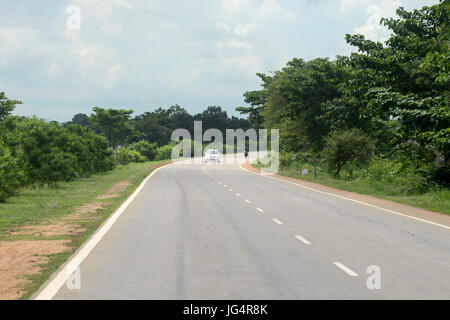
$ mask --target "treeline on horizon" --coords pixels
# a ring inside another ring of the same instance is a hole
[[[246,119],[233,116],[229,117],[226,111],[220,106],[208,106],[203,112],[192,115],[184,108],[178,105],[175,105],[168,108],[161,108],[132,117],[134,110],[120,109],[105,109],[97,107],[92,108],[93,112],[90,116],[82,113],[76,114],[70,122],[61,123],[62,127],[72,124],[76,124],[90,128],[97,133],[104,134],[108,140],[110,147],[114,149],[120,145],[125,145],[144,140],[150,143],[155,143],[159,146],[163,146],[171,143],[171,135],[173,131],[180,128],[188,130],[193,138],[194,134],[194,121],[202,121],[202,128],[203,132],[212,128],[219,129],[225,137],[225,129],[241,129],[246,130],[251,127],[250,122]]]
[[[391,30],[391,37],[384,43],[371,41],[360,35],[346,35],[346,42],[358,50],[349,56],[338,56],[334,59],[318,58],[310,61],[294,58],[281,70],[265,74],[259,73],[262,90],[244,92],[245,102],[251,106],[236,108],[241,114],[246,114],[253,127],[276,128],[280,130],[281,167],[297,167],[314,164],[333,172],[336,178],[353,179],[371,179],[376,183],[383,181],[399,186],[408,185],[403,192],[407,194],[416,194],[424,192],[432,185],[450,185],[450,151],[449,70],[450,66],[449,29],[450,1],[445,0],[436,5],[410,11],[401,8],[397,10],[398,18],[382,19],[380,23]]]
[[[212,127],[224,131],[228,128],[241,128],[246,130],[251,126],[248,120],[230,116],[219,106],[210,106],[201,113],[194,115],[189,114],[185,109],[177,105],[167,109],[161,108],[132,117],[134,110],[93,107],[91,115],[77,114],[68,122],[47,121],[34,117],[11,116],[11,112],[21,101],[8,99],[2,91],[0,97],[0,202],[17,193],[25,186],[55,185],[62,181],[69,181],[79,177],[86,177],[94,173],[111,170],[118,165],[125,165],[132,162],[140,162],[170,159],[173,146],[177,143],[171,141],[172,131],[179,128],[188,129],[193,137],[194,121],[202,121],[203,132]]]

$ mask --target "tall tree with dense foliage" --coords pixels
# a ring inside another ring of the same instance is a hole
[[[81,125],[81,126],[85,127],[89,125],[89,117],[85,114],[81,113],[77,113],[79,114],[74,115],[70,123],[75,124]]]
[[[195,116],[195,120],[202,120],[202,125],[203,131],[213,128],[217,129],[224,133],[227,128],[228,122],[228,117],[227,112],[223,110],[220,106],[208,106],[202,113]]]
[[[375,149],[374,142],[359,129],[352,128],[354,129],[336,131],[332,132],[329,137],[325,140],[325,147],[323,151],[325,161],[327,162],[329,169],[334,170],[336,175],[338,175],[344,166],[349,163],[357,165],[364,164],[368,162],[373,154]]]
[[[0,120],[4,119],[7,116],[11,114],[11,113],[15,108],[17,104],[21,104],[24,102],[17,100],[12,100],[7,98],[4,92],[0,92]]]
[[[141,140],[145,140],[151,143],[156,143],[160,146],[167,144],[170,141],[172,129],[161,124],[161,117],[161,112],[157,113],[153,112],[146,112],[142,114],[135,117],[132,122],[134,126],[135,130],[132,137],[130,137],[130,142],[136,142]]]
[[[242,114],[248,115],[248,120],[253,128],[259,128],[263,126],[264,119],[261,113],[264,106],[267,100],[266,91],[264,90],[260,90],[248,91],[244,93],[244,101],[251,106],[246,107],[239,107],[235,109]],[[262,81],[262,87],[265,88],[271,77],[261,73],[256,74]]]
[[[92,109],[94,113],[90,115],[89,121],[92,126],[97,127],[101,130],[102,134],[106,137],[110,148],[114,149],[121,143],[125,143],[127,136],[132,132],[132,127],[130,121],[131,114],[135,111],[131,110],[119,109],[104,109],[99,107],[95,107]]]
[[[294,59],[288,62],[286,67],[269,75],[257,74],[263,81],[263,89],[259,91],[251,91],[244,94],[246,98],[252,105],[250,109],[238,108],[237,110],[244,113],[249,113],[249,117],[257,118],[262,117],[264,126],[270,128],[279,128],[282,140],[281,146],[284,151],[296,151],[310,149],[317,151],[323,147],[324,140],[330,129],[324,117],[326,112],[326,103],[340,96],[339,87],[347,78],[346,69],[338,62],[320,58],[307,62],[301,59]]]
[[[429,180],[443,184],[450,184],[450,156],[449,59],[449,1],[440,1],[439,5],[408,11],[399,7],[396,18],[382,19],[381,23],[391,31],[391,37],[384,43],[372,41],[361,35],[346,35],[346,41],[358,50],[347,57],[339,56],[333,60],[319,58],[306,62],[301,59],[293,59],[281,70],[268,75],[256,74],[262,81],[262,90],[245,92],[244,97],[251,107],[241,107],[236,110],[247,115],[256,123],[260,123],[269,128],[279,128],[281,136],[280,147],[283,152],[312,152],[319,155],[323,149],[329,132],[358,129],[375,142],[376,152],[381,157],[402,162],[405,166],[412,166]]]
[[[416,164],[420,160],[426,168],[429,175],[442,183],[448,184],[450,163],[450,115],[448,90],[449,54],[449,10],[448,1],[443,1],[438,5],[423,8],[409,12],[400,7],[397,11],[398,18],[382,19],[382,23],[393,32],[385,46],[365,39],[361,36],[347,36],[347,41],[358,48],[360,54],[353,54],[352,58],[355,68],[376,76],[376,82],[366,93],[364,116],[368,116],[379,122],[390,123],[395,122],[390,148],[395,151],[397,146],[405,146],[407,141],[415,141],[419,150],[410,157],[421,157],[421,159],[412,159]]]

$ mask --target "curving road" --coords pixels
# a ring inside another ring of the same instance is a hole
[[[180,163],[159,169],[108,232],[81,264],[81,289],[70,290],[64,285],[56,294],[55,299],[450,299],[450,230],[445,228],[389,213],[357,203],[305,189],[291,184],[244,171],[238,165],[195,165]],[[381,273],[380,289],[369,290],[366,283],[368,277],[367,268],[372,265],[378,266]]]

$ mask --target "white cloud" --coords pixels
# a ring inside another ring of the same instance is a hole
[[[216,28],[219,30],[226,31],[224,32],[228,32],[232,29],[229,26],[221,22],[217,22],[216,24]]]
[[[222,74],[232,71],[239,70],[240,73],[244,70],[251,74],[255,74],[257,72],[261,70],[261,58],[257,56],[247,55],[243,55],[245,56],[240,56],[221,59],[217,66],[216,65],[215,72],[218,74]]]
[[[104,23],[101,28],[102,31],[107,34],[113,36],[115,36],[122,32],[123,28],[121,25],[110,23]]]
[[[234,29],[234,34],[240,37],[246,37],[252,30],[255,27],[254,23],[247,23],[249,24],[237,25]]]
[[[82,14],[88,14],[97,17],[111,17],[112,13],[115,8],[133,8],[134,6],[127,0],[107,0],[109,1],[101,0],[78,0],[73,4],[80,6],[82,10]]]
[[[61,69],[61,66],[55,63],[53,63],[49,65],[47,69],[47,74],[51,75],[55,75],[59,73],[60,73]]]
[[[39,32],[29,27],[20,27],[6,28],[0,27],[0,68],[13,67],[13,66],[22,63],[20,61],[33,59],[44,56],[51,51],[50,44],[43,39]]]
[[[248,37],[253,32],[258,29],[263,30],[270,28],[274,24],[287,24],[292,26],[295,23],[296,17],[295,13],[285,9],[277,0],[265,0],[249,8],[245,13],[247,22],[243,24],[236,24],[233,30],[235,35],[244,38]]]
[[[99,42],[89,43],[83,40],[81,35],[78,31],[74,30],[67,30],[65,34],[71,45],[72,51],[77,62],[79,68],[81,72],[87,71],[92,67],[94,67],[107,64],[114,60],[115,53],[115,49],[109,49]]]
[[[80,0],[75,3],[80,6],[82,15],[82,21],[80,30],[66,30],[64,34],[72,54],[72,58],[77,67],[76,74],[84,85],[95,88],[101,88],[106,91],[111,90],[118,82],[123,69],[120,62],[122,56],[125,52],[121,48],[117,48],[113,43],[114,39],[120,39],[123,30],[123,26],[115,21],[115,17],[119,14],[121,9],[126,8],[130,9],[134,7],[126,0],[112,0],[108,1],[94,0]]]
[[[103,85],[108,88],[112,87],[118,82],[123,69],[121,65],[119,64],[115,64],[108,67],[107,68],[105,72],[105,76],[104,78]]]
[[[402,5],[401,0],[379,0],[372,4],[366,8],[367,20],[365,25],[355,27],[353,33],[358,34],[362,34],[368,39],[382,42],[386,41],[389,37],[390,33],[388,29],[383,26],[380,26],[380,19],[394,17],[396,13],[396,9]],[[364,0],[340,0],[344,2],[358,1],[362,3],[367,1]]]
[[[250,48],[253,46],[247,42],[240,41],[235,39],[228,39],[230,40],[216,42],[216,47],[220,49],[223,48]]]
[[[82,20],[82,24],[81,28],[85,27],[86,21],[94,21],[96,25],[100,25],[100,30],[106,34],[111,35],[116,35],[122,31],[122,26],[114,22],[114,16],[115,10],[130,9],[134,7],[128,0],[78,0],[74,3],[81,8],[81,12]]]
[[[340,0],[340,5],[341,13],[348,13],[350,10],[351,9],[356,7],[362,4],[368,4],[370,0]]]
[[[249,0],[222,0],[221,2],[221,6],[223,10],[234,12],[242,9],[243,6],[250,4],[251,1]]]
[[[360,34],[365,36],[365,38],[373,41],[377,41],[379,40],[378,31],[375,26],[371,25],[362,25],[364,26],[357,27],[356,26],[352,34]]]

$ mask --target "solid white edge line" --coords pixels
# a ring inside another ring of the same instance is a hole
[[[283,223],[279,220],[275,218],[271,219],[277,224],[282,225]]]
[[[355,277],[359,275],[352,270],[341,263],[339,262],[333,262],[333,264],[337,266],[339,268],[345,272],[349,275],[353,277]]]
[[[304,238],[298,235],[295,235],[295,239],[296,238],[306,244],[309,245],[311,244],[311,242]]]
[[[35,300],[51,300],[61,288],[73,272],[74,268],[77,268],[95,247],[129,205],[136,197],[140,192],[148,181],[156,172],[165,167],[174,164],[172,163],[157,168],[150,173],[138,187],[116,211],[112,214],[109,217],[100,227],[82,246],[75,254],[75,255],[68,260],[63,267],[58,270],[56,276],[40,291]]]
[[[419,218],[405,214],[395,211],[380,207],[360,201],[346,197],[327,192],[322,191],[315,189],[296,183],[271,176],[258,174],[242,167],[241,162],[238,167],[247,172],[269,178],[279,181],[289,183],[309,190],[324,194],[329,195],[340,198],[357,203],[361,204],[397,215],[426,223],[440,227],[450,230],[450,226],[448,226],[433,222],[425,219]]]
[[[256,210],[260,212],[264,212],[264,210],[258,207],[256,207]]]

